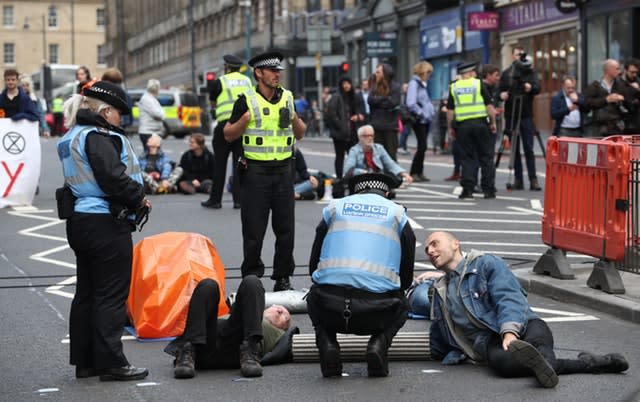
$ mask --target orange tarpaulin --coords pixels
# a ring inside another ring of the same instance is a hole
[[[224,267],[214,245],[207,237],[193,233],[169,232],[141,239],[134,247],[132,277],[129,297],[127,303],[129,315],[139,338],[162,338],[182,335],[185,327],[188,305],[193,291],[198,283],[205,278],[214,279],[220,286],[220,301],[218,309],[218,316],[229,313],[224,292],[225,274]]]

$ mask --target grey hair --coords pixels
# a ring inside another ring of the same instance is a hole
[[[148,92],[157,93],[159,93],[158,92],[160,88],[160,84],[159,80],[155,79],[149,79],[146,88]]]
[[[357,133],[359,139],[364,133],[365,129],[369,129],[373,132],[371,133],[375,133],[375,131],[372,125],[366,124],[368,125],[364,125],[358,128]]]
[[[64,102],[63,106],[64,120],[64,127],[69,128],[75,125],[77,120],[77,114],[80,109],[88,109],[96,113],[98,113],[107,108],[112,108],[112,106],[100,100],[84,96],[80,94],[74,94]]]

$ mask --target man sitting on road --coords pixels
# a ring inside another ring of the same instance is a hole
[[[159,194],[174,193],[178,190],[176,185],[184,170],[179,166],[174,168],[175,163],[162,151],[161,146],[162,140],[159,135],[153,133],[147,141],[146,149],[143,154],[139,157],[139,161],[142,172],[145,189],[145,194]]]
[[[345,179],[365,173],[381,173],[391,177],[393,181],[392,188],[396,188],[400,186],[403,180],[409,185],[414,181],[404,168],[394,161],[382,145],[374,143],[374,128],[370,125],[363,125],[357,131],[359,143],[353,146],[349,151],[344,169],[345,171]],[[392,191],[392,199],[394,195]]]
[[[288,340],[297,327],[289,330],[291,317],[289,311],[282,306],[275,305],[265,309],[265,291],[259,278],[254,275],[247,275],[242,279],[229,315],[225,317],[217,318],[217,311],[220,300],[220,289],[218,283],[211,279],[203,279],[196,287],[190,300],[185,330],[181,336],[174,340],[165,348],[165,352],[176,357],[174,361],[174,378],[194,378],[196,369],[240,368],[243,377],[262,377],[262,364],[273,364],[284,362],[290,352]]]
[[[599,356],[588,352],[580,352],[577,359],[556,359],[553,348],[553,336],[547,324],[533,312],[519,283],[504,261],[496,256],[472,250],[466,255],[462,254],[459,240],[447,232],[432,232],[425,242],[425,251],[434,267],[446,273],[434,285],[431,313],[433,322],[430,328],[430,339],[431,357],[447,365],[460,363],[467,359],[488,365],[500,377],[514,377],[535,376],[541,386],[548,388],[556,387],[558,380],[557,374],[586,373],[619,373],[628,369],[628,363],[622,355],[615,353]]]

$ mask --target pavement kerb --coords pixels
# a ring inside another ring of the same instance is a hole
[[[592,268],[586,267],[572,267],[576,273],[576,279],[557,279],[550,276],[534,273],[531,267],[527,268],[514,269],[513,271],[521,285],[527,292],[536,294],[563,302],[575,304],[615,316],[621,319],[640,324],[640,299],[634,300],[639,289],[635,277],[633,283],[629,285],[623,281],[626,291],[626,295],[615,295],[587,287],[587,280]]]

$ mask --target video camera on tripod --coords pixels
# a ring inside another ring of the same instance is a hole
[[[519,57],[513,64],[513,69],[511,73],[511,84],[509,92],[514,95],[520,95],[525,93],[524,84],[527,82],[522,79],[526,79],[533,71],[532,61],[527,57],[527,53],[523,51],[520,53]]]

